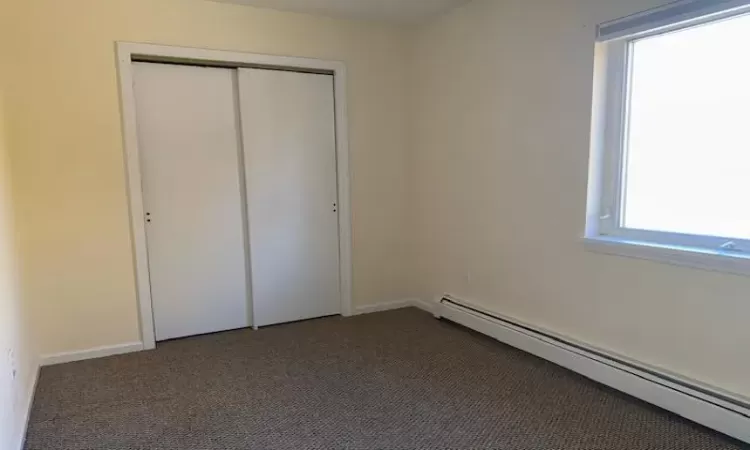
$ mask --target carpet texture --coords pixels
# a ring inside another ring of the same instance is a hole
[[[612,450],[667,449],[684,450],[741,449],[747,446],[588,380],[562,368],[412,308],[348,318],[328,318],[267,328],[259,331],[243,330],[162,343],[153,351],[42,368],[26,442],[27,450],[119,449],[318,449],[341,448],[364,449],[477,449]]]

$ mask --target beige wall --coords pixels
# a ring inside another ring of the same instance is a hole
[[[588,253],[579,240],[584,228],[586,198],[595,24],[656,5],[658,1],[576,0],[478,0],[420,29],[415,46],[414,86],[416,98],[413,160],[415,206],[413,235],[417,242],[419,292],[425,297],[447,292],[476,301],[485,307],[740,394],[750,395],[750,326],[750,279],[626,258]]]
[[[354,225],[354,294],[356,306],[394,300],[413,294],[426,298],[446,292],[477,301],[485,307],[740,394],[750,395],[750,332],[744,321],[750,311],[750,282],[746,278],[586,252],[579,240],[584,224],[595,24],[653,6],[660,0],[478,0],[421,28],[414,37],[401,29],[192,0],[26,0],[6,3],[2,14],[13,26],[3,28],[3,42],[11,42],[6,94],[21,253],[23,302],[33,307],[43,355],[137,341],[139,337],[127,208],[113,42],[120,40],[344,60],[348,67]],[[13,332],[7,338],[24,348],[23,332]],[[23,315],[14,293],[6,304]]]
[[[10,141],[3,99],[3,75],[8,69],[3,65],[0,69],[0,449],[16,449],[24,429],[24,420],[33,378],[36,372],[37,357],[30,331],[28,304],[21,301],[18,284],[17,247],[12,203],[8,151]],[[4,41],[2,33],[2,19],[0,19],[0,40]],[[0,41],[0,51],[5,49]]]
[[[349,77],[349,114],[353,215],[353,277],[355,306],[401,299],[407,279],[404,253],[406,210],[406,132],[405,128],[407,35],[402,29],[195,0],[28,0],[13,2],[11,9],[13,52],[13,89],[8,101],[17,129],[13,158],[22,234],[24,295],[34,304],[40,332],[41,353],[48,354],[139,341],[136,297],[130,240],[114,47],[114,42],[120,40],[340,60],[347,64]]]

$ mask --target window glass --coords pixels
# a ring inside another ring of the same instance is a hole
[[[623,173],[621,226],[634,229],[750,239],[750,14],[631,42],[629,109],[626,119]]]

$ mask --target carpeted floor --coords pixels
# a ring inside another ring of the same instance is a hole
[[[601,450],[677,449],[682,450],[736,449],[748,447],[651,406],[601,386],[564,369],[412,308],[344,319],[328,318],[268,328],[258,331],[244,330],[163,343],[153,351],[43,368],[41,372],[26,443],[27,450],[86,449],[317,449],[340,448],[367,449],[390,448]]]

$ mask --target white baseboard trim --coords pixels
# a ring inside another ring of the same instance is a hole
[[[437,300],[433,302],[426,301],[414,298],[400,300],[361,306],[355,309],[355,315],[366,314],[411,307],[415,307],[431,313],[434,313],[438,304]]]
[[[25,441],[33,403],[34,396],[39,376],[40,366],[39,362],[36,361],[30,375],[31,379],[28,385],[28,389],[26,394],[22,412],[22,421],[21,421],[17,431],[15,444],[10,448],[18,450],[23,450],[25,445]]]
[[[134,342],[110,346],[105,346],[84,350],[52,354],[42,356],[41,361],[41,366],[46,366],[65,363],[110,356],[140,351],[144,350],[144,346],[142,342]]]
[[[405,299],[401,300],[380,303],[368,305],[360,306],[355,308],[355,315],[366,314],[385,311],[391,310],[400,309],[412,306],[413,299]]]
[[[452,321],[494,338],[502,342],[552,362],[601,383],[742,441],[750,443],[750,404],[745,398],[710,387],[688,382],[678,376],[627,360],[610,358],[606,352],[590,351],[573,341],[566,341],[555,335],[527,324],[517,323],[512,319],[486,311],[462,300],[447,296],[447,302],[438,303],[435,315]]]
[[[419,299],[412,299],[410,306],[412,306],[421,309],[436,316],[436,317],[440,317],[438,313],[439,311],[439,299],[432,301],[427,301]]]

